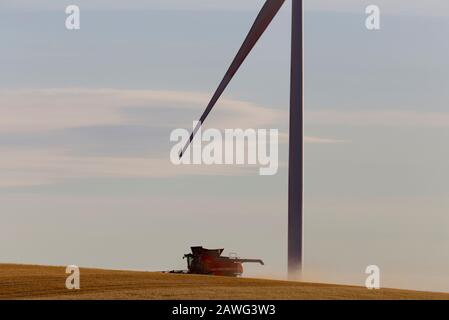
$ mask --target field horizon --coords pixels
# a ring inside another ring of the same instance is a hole
[[[196,275],[172,274],[159,272],[114,270],[87,268],[80,267],[81,290],[68,290],[65,286],[65,281],[68,276],[65,272],[66,267],[58,266],[29,265],[21,264],[0,264],[0,300],[17,299],[54,299],[73,300],[118,299],[122,300],[137,299],[172,300],[197,300],[201,299],[222,300],[277,300],[305,300],[316,299],[325,300],[334,299],[365,300],[428,299],[449,300],[449,293],[428,292],[394,289],[369,290],[363,287],[322,283],[301,282],[248,278],[238,278]]]

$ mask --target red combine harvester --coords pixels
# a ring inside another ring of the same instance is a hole
[[[186,254],[183,257],[187,259],[188,273],[191,274],[202,274],[222,276],[240,276],[243,272],[243,268],[242,263],[259,263],[264,266],[264,261],[257,259],[243,259],[221,256],[224,249],[206,249],[200,246],[192,247],[191,248],[192,253]]]

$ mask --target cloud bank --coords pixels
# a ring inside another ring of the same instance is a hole
[[[191,128],[192,121],[200,115],[210,96],[204,93],[195,92],[113,89],[55,88],[51,89],[0,90],[0,138],[4,140],[10,136],[22,135],[31,139],[45,132],[47,136],[56,135],[69,129],[86,130],[88,140],[96,138],[89,128],[130,126],[155,128],[162,133],[157,136],[143,137],[153,144],[174,128]],[[31,143],[0,145],[0,187],[36,185],[63,181],[67,179],[94,178],[149,178],[176,177],[188,175],[243,175],[252,173],[252,169],[247,166],[173,166],[169,160],[169,152],[158,153],[149,148],[138,155],[122,153],[120,150],[112,154],[83,154],[60,141],[58,144],[37,147]],[[354,112],[329,110],[307,111],[305,118],[307,124],[323,126],[396,126],[432,127],[449,127],[449,113],[440,112],[380,111]],[[206,126],[220,129],[231,128],[281,128],[288,123],[288,107],[274,109],[224,96],[216,107]],[[322,144],[335,144],[348,142],[337,138],[306,136],[305,143]],[[288,134],[281,131],[279,143],[286,145],[288,141]],[[128,144],[132,142],[125,137],[120,143]],[[167,146],[170,138],[167,134]]]
[[[88,134],[95,134],[89,129],[99,127],[149,127],[160,131],[160,135],[141,138],[149,140],[153,144],[159,143],[160,138],[165,136],[168,144],[170,135],[164,133],[179,127],[191,128],[192,122],[202,111],[209,98],[208,94],[193,92],[136,90],[66,88],[64,89],[8,90],[0,91],[0,138],[4,141],[10,136],[24,136],[31,142],[17,145],[0,146],[0,187],[23,186],[37,185],[58,182],[68,179],[103,178],[147,178],[178,177],[188,175],[244,175],[251,172],[251,166],[175,166],[170,163],[168,151],[162,155],[150,148],[144,150],[142,155],[126,155],[117,150],[115,154],[104,155],[92,154],[80,154],[79,150],[71,150],[62,140],[56,145],[37,147],[32,144],[35,136],[46,134],[44,139],[60,134],[66,130],[86,130]],[[252,103],[224,97],[220,102],[207,125],[216,128],[269,128],[278,124],[281,119],[288,117],[286,112],[267,108]],[[116,143],[134,143],[125,136],[124,141]]]

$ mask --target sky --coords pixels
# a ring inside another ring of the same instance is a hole
[[[289,97],[290,7],[288,0],[249,57],[205,124],[210,128],[276,128],[280,130],[280,170],[275,176],[259,176],[257,169],[249,166],[173,166],[169,160],[171,130],[178,128],[189,129],[201,113],[249,29],[263,1],[211,0],[91,1],[2,0],[0,7],[0,262],[83,266],[143,270],[184,269],[183,255],[191,245],[222,247],[243,257],[264,259],[266,266],[244,265],[248,276],[285,278],[287,246],[287,146]],[[365,267],[374,263],[381,268],[381,286],[449,292],[449,193],[448,182],[449,94],[449,41],[449,4],[444,0],[423,1],[347,0],[335,1],[305,1],[305,280],[365,285]],[[381,31],[368,31],[365,27],[365,6],[377,3],[381,10]],[[78,4],[81,10],[81,31],[65,30],[65,5]]]

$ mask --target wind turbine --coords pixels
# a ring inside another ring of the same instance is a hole
[[[292,0],[292,32],[291,55],[291,81],[290,104],[289,151],[289,178],[288,201],[288,274],[290,278],[296,278],[300,276],[302,268],[303,246],[303,5],[302,0]],[[189,139],[179,154],[180,159],[186,151],[193,139],[222,94],[244,61],[286,0],[267,0],[262,8],[241,47],[192,132]]]

